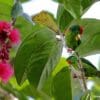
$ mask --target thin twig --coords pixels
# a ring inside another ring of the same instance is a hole
[[[85,72],[84,74],[82,63],[78,53],[76,52],[75,51],[76,56],[78,59],[78,66],[80,70],[81,74],[80,72],[82,79],[83,87],[84,89],[82,90],[87,91],[87,87],[85,77]],[[66,45],[65,40],[63,35],[64,34],[60,32],[60,29],[59,32],[58,32],[60,36],[63,43],[63,45],[66,49],[67,48]]]
[[[12,19],[11,23],[13,27],[14,26],[16,21],[16,18],[12,18]]]
[[[5,99],[3,100],[14,100],[16,97],[11,93],[10,93],[7,91],[0,87],[0,92],[1,96]]]
[[[80,70],[83,83],[84,91],[87,91],[87,87],[85,78],[85,74],[83,70],[83,66],[80,58],[78,53],[76,51],[75,53],[78,59],[78,65],[80,66],[78,66]]]
[[[84,88],[82,84],[82,79],[81,81],[82,77],[81,79],[79,71],[75,70],[73,66],[72,65],[70,66],[71,68],[72,73],[75,73],[80,84],[81,85],[81,89],[84,90]]]

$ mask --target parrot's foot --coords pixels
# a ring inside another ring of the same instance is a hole
[[[82,79],[82,76],[75,74],[74,73],[73,78],[77,79],[75,78]],[[87,77],[84,78],[87,79]]]
[[[79,75],[75,74],[73,74],[73,78],[77,79],[75,78],[81,79],[83,78]]]
[[[72,53],[73,51],[73,49],[72,48],[68,48],[67,51],[68,53]]]
[[[79,77],[75,74],[74,73],[73,78],[77,78]]]

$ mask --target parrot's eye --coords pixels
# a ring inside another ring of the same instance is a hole
[[[78,25],[72,25],[70,28],[70,29],[72,32],[78,34],[76,33],[80,33],[80,35],[83,31],[82,27],[81,27]]]

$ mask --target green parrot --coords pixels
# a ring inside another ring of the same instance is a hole
[[[84,73],[85,71],[85,76],[88,77],[99,77],[100,79],[100,70],[99,72],[96,68],[91,62],[84,58],[80,58],[82,62],[83,68]],[[74,56],[71,56],[65,60],[76,69],[78,70],[78,63],[77,65],[78,59]]]
[[[78,47],[81,42],[81,36],[83,32],[83,28],[79,25],[71,25],[73,26],[69,27],[67,31],[65,31],[65,38],[66,44],[68,47],[69,48],[73,50],[74,50]]]

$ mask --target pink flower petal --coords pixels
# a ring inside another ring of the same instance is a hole
[[[2,31],[9,32],[10,32],[11,28],[12,27],[10,23],[5,21],[0,21],[0,33],[2,33]]]
[[[20,33],[17,29],[13,29],[10,34],[9,37],[9,38],[13,44],[18,44],[20,41]]]
[[[9,79],[10,79],[14,72],[14,71],[10,64],[9,63],[1,62],[0,65],[0,77],[1,81],[4,81],[2,82],[7,83]]]

